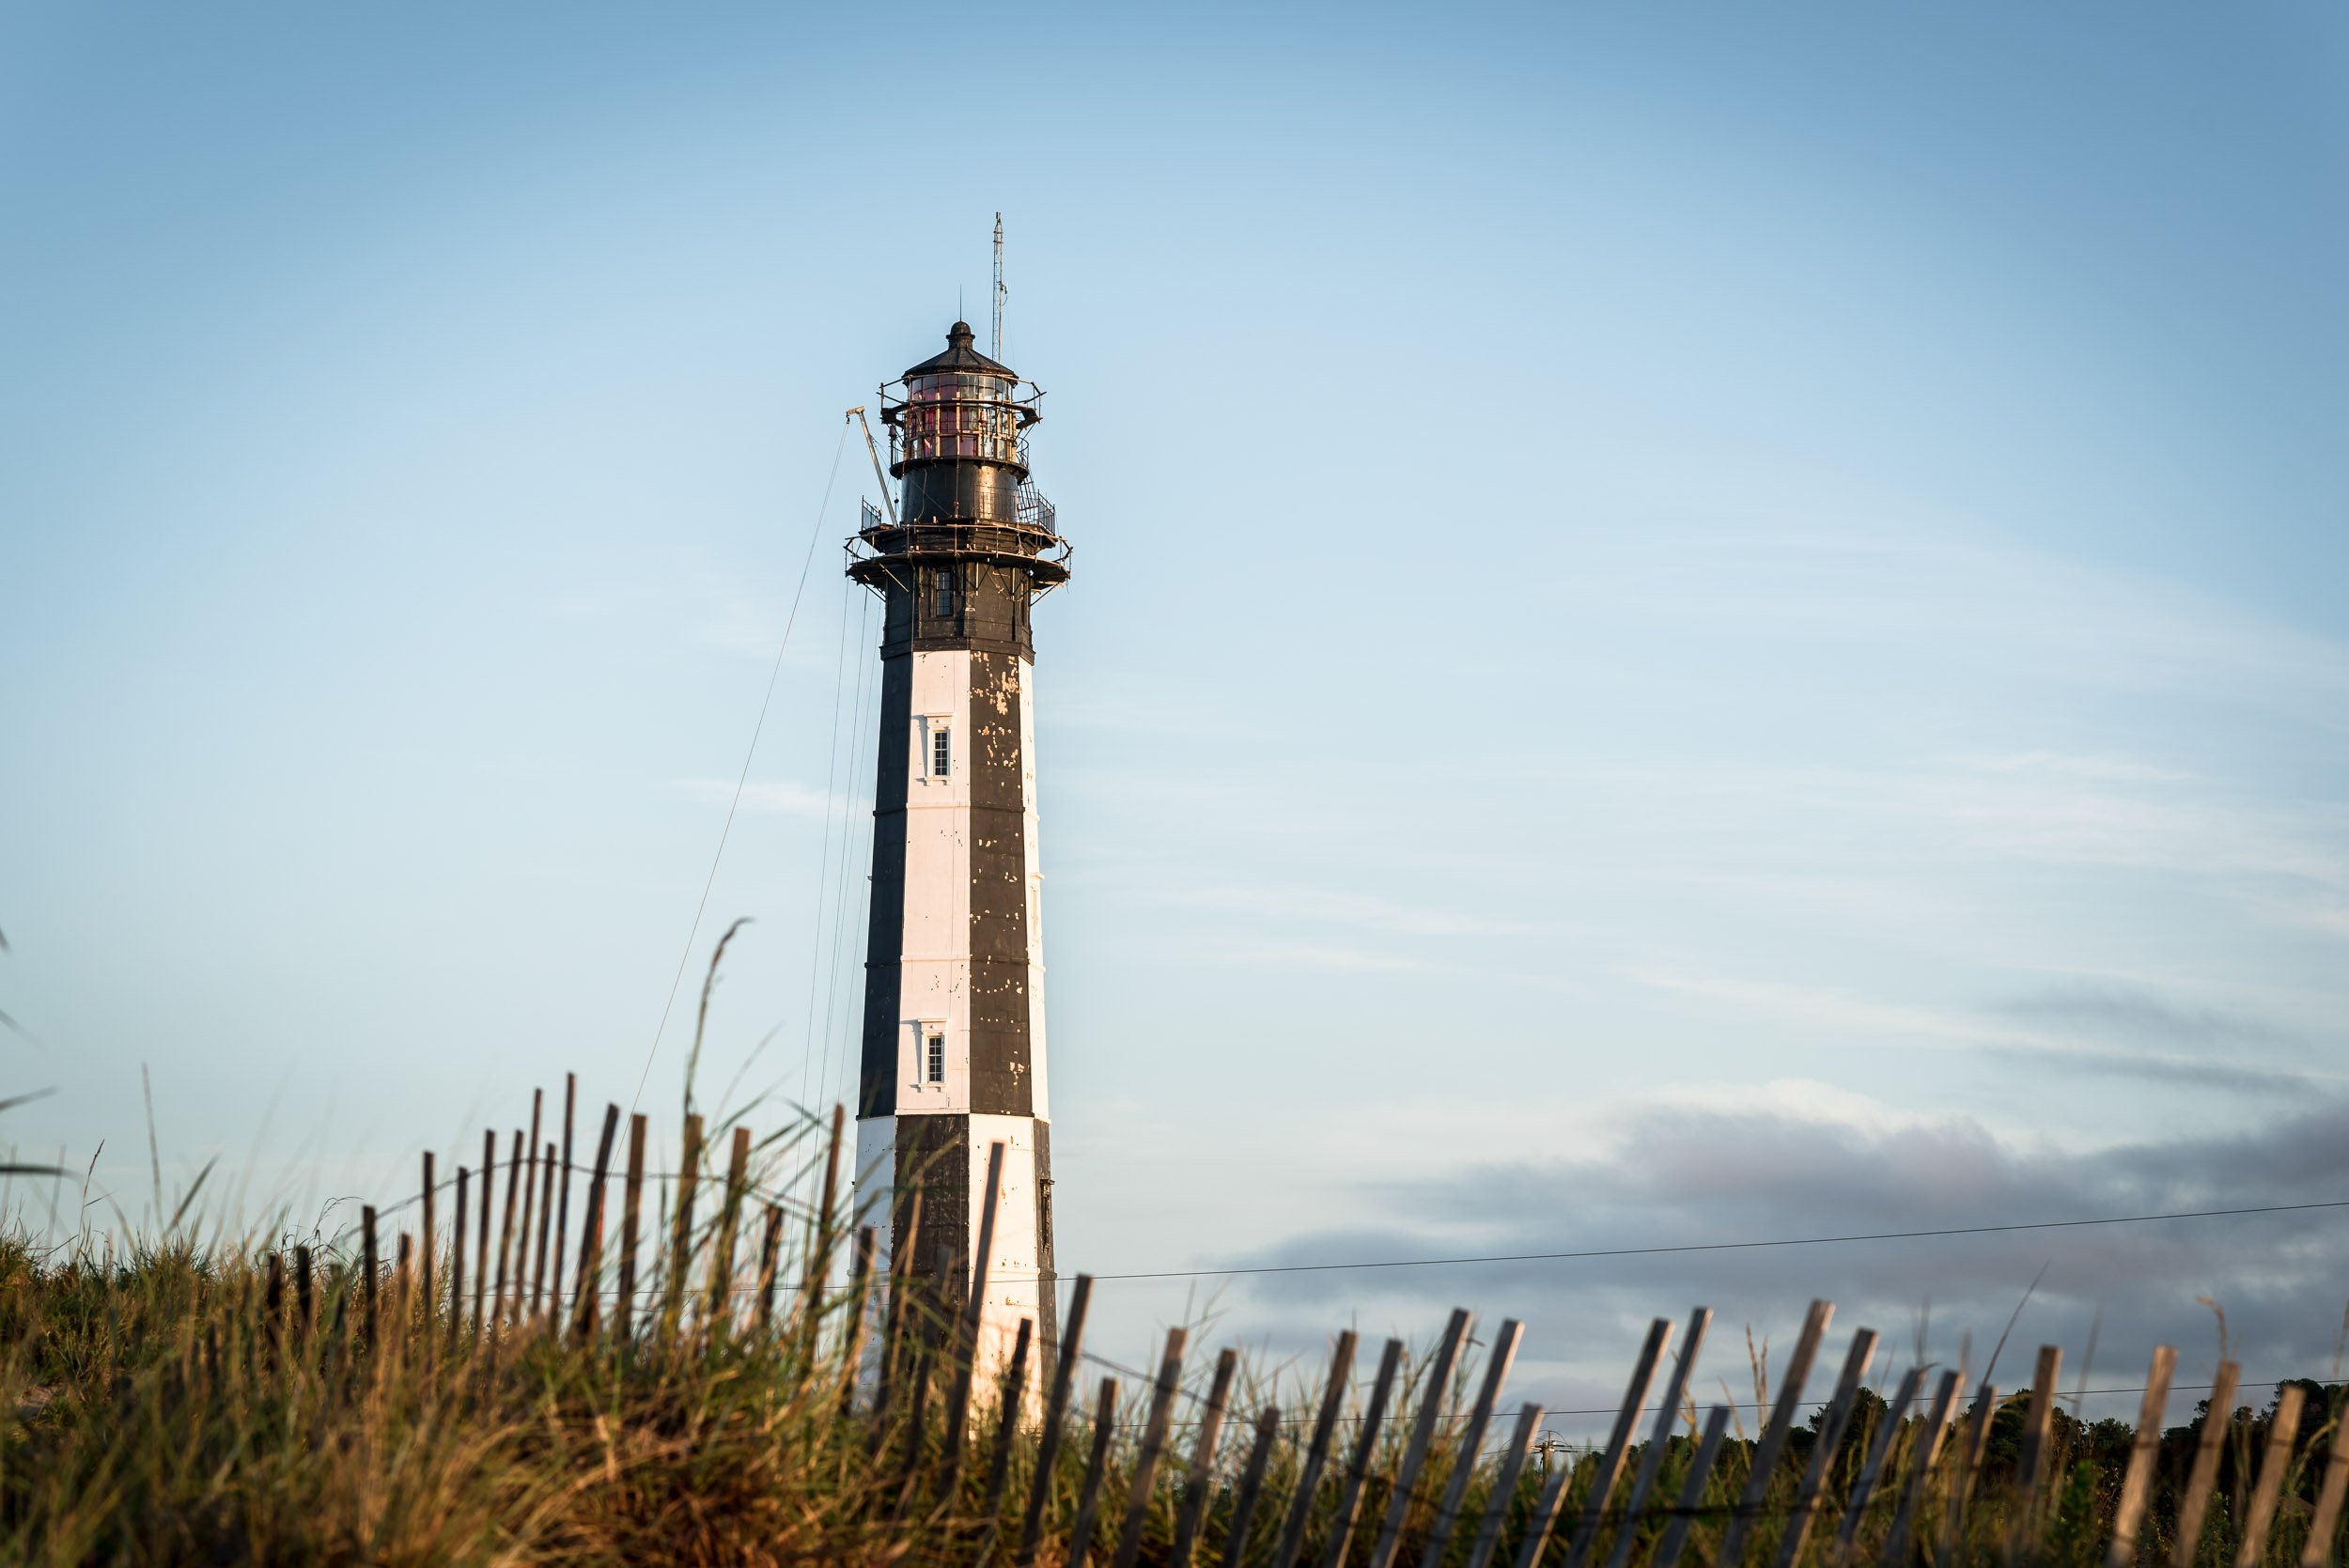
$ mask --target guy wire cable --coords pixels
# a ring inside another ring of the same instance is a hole
[[[810,541],[752,735],[697,906],[677,969],[630,1108],[631,1114],[640,1100],[687,966],[746,783],[806,584],[848,434],[845,423],[837,440],[829,475],[811,531]]]

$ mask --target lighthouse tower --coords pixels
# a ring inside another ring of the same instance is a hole
[[[890,1255],[949,1311],[968,1305],[990,1143],[1006,1146],[981,1319],[980,1366],[1004,1359],[1022,1316],[1049,1342],[1055,1332],[1031,606],[1069,575],[1052,508],[1030,484],[1027,431],[1040,417],[1040,391],[973,348],[972,328],[957,320],[943,350],[880,392],[902,505],[886,522],[867,512],[848,571],[885,599],[866,987],[858,1111],[859,1208],[875,1219],[889,1214]],[[916,1237],[905,1256],[908,1197],[917,1187],[923,1196]]]

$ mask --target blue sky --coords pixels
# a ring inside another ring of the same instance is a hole
[[[1063,1265],[1112,1272],[1259,1261],[1788,1234],[2348,1197],[2349,582],[2349,25],[2329,7],[1796,7],[816,11],[769,8],[9,8],[0,14],[0,932],[12,1090],[54,1086],[7,1135],[84,1164],[132,1218],[152,1203],[139,1068],[152,1071],[166,1188],[221,1154],[251,1212],[403,1189],[420,1142],[455,1155],[570,1068],[590,1098],[675,1103],[687,1033],[655,1033],[780,637],[791,638],[680,1000],[724,924],[748,915],[714,1006],[706,1079],[793,1098],[835,1093],[856,967],[867,713],[871,627],[835,568],[869,477],[840,414],[985,305],[992,213],[1009,227],[1007,359],[1051,390],[1036,452],[1079,570],[1037,615],[1051,1041]],[[1591,1404],[1650,1315],[1694,1300],[1785,1335],[1810,1293],[1898,1337],[1928,1296],[1940,1356],[2057,1256],[2027,1334],[2210,1347],[2203,1294],[2226,1299],[2257,1378],[2323,1361],[2349,1289],[2333,1218],[2168,1233],[2139,1248],[1971,1243],[1642,1273],[1597,1265],[1220,1291],[1224,1328],[1294,1349],[1349,1309],[1366,1329],[1431,1332],[1453,1299],[1529,1317],[1528,1388]],[[1135,1346],[1214,1285],[1104,1286],[1112,1328]]]

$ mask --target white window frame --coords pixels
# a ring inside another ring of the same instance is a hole
[[[952,717],[942,714],[925,714],[915,718],[913,776],[925,784],[951,783],[954,746]],[[939,742],[944,740],[947,751],[948,769],[944,773],[935,769]]]

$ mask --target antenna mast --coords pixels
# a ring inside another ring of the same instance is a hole
[[[1003,228],[1001,211],[996,211],[993,236],[993,280],[992,328],[990,356],[1000,362],[1003,350],[1002,340],[1003,302],[1005,291],[1003,275]]]

